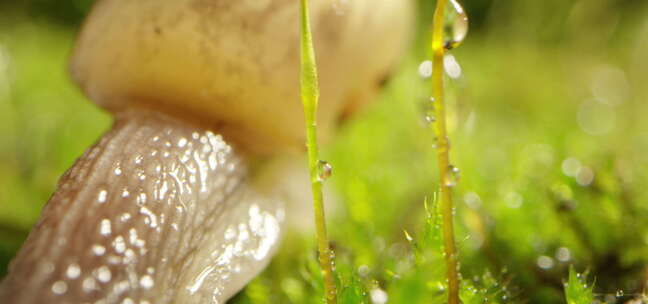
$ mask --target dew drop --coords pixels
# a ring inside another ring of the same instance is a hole
[[[115,249],[116,252],[119,253],[123,253],[126,249],[126,244],[124,238],[121,236],[117,236],[114,240],[112,244]]]
[[[130,220],[131,216],[130,213],[124,213],[120,216],[120,220],[123,222],[126,222]]]
[[[331,177],[332,173],[332,169],[333,169],[330,163],[329,163],[325,161],[322,160],[318,161],[318,180],[321,182],[326,180]]]
[[[100,266],[95,272],[96,279],[103,283],[106,283],[110,281],[112,277],[112,274],[110,270],[107,266]]]
[[[111,224],[110,220],[106,219],[104,219],[101,221],[100,230],[101,235],[107,236],[111,234]]]
[[[54,283],[51,288],[52,292],[57,295],[61,295],[67,292],[68,286],[66,285],[68,284],[63,281],[58,281]]]
[[[148,275],[145,275],[141,277],[140,282],[140,286],[146,289],[149,289],[153,287],[154,283],[154,281],[152,277]]]
[[[79,265],[75,263],[68,266],[66,273],[67,277],[71,279],[75,279],[79,277],[81,273],[81,270]]]
[[[446,21],[444,25],[444,37],[447,37],[444,46],[447,51],[458,47],[464,40],[468,32],[469,25],[468,18],[463,8],[457,0],[450,0],[450,5],[448,5],[446,13]]]
[[[422,123],[426,126],[435,122],[436,121],[436,117],[434,116],[435,110],[435,105],[434,101],[435,101],[433,97],[427,97],[421,102],[420,103],[420,109],[423,119]]]
[[[92,292],[92,291],[97,289],[97,285],[95,279],[91,277],[88,277],[84,279],[82,283],[82,287],[85,292]]]
[[[429,114],[424,115],[424,122],[428,124],[432,124],[432,123],[436,122],[436,117],[434,115],[427,113]]]
[[[101,255],[105,254],[106,248],[104,246],[100,245],[93,245],[92,248],[92,252],[97,256],[103,256]]]
[[[186,146],[188,142],[186,138],[181,138],[178,142],[177,146],[180,148],[182,148]]]
[[[624,291],[622,290],[617,290],[615,295],[617,296],[615,297],[623,297],[624,295]]]
[[[97,197],[97,202],[101,204],[105,203],[107,199],[107,194],[109,193],[105,190],[100,190]]]
[[[456,167],[452,165],[451,164],[448,168],[448,175],[446,178],[445,185],[448,187],[452,187],[456,186],[460,179],[460,170]]]

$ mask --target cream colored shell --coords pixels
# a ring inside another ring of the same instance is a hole
[[[231,140],[255,151],[275,151],[281,147],[303,147],[304,127],[299,87],[299,0],[103,0],[96,5],[83,29],[74,54],[71,68],[73,76],[90,99],[112,112],[119,112],[134,106],[145,106],[211,125]],[[401,55],[408,38],[411,8],[408,0],[313,0],[311,4],[311,15],[320,74],[321,90],[319,121],[320,131],[325,138],[339,118],[370,98]]]

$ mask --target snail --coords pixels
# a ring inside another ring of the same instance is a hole
[[[72,56],[71,75],[88,98],[115,116],[113,128],[81,156],[59,181],[58,187],[42,211],[41,217],[10,266],[9,273],[0,286],[0,303],[222,303],[234,295],[266,266],[279,244],[285,225],[285,202],[254,182],[265,160],[304,149],[303,114],[299,97],[299,3],[291,0],[100,0],[95,4],[82,29]],[[318,127],[323,136],[330,136],[338,122],[372,98],[383,79],[400,57],[410,29],[411,5],[408,1],[376,0],[349,0],[341,12],[327,0],[311,2],[313,28],[319,63],[322,94]],[[282,187],[282,176],[272,178],[273,187]]]

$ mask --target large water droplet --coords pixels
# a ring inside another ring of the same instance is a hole
[[[332,173],[332,165],[325,161],[321,160],[319,161],[318,162],[318,180],[320,181],[324,181],[331,177]]]
[[[444,46],[448,51],[459,46],[463,41],[468,33],[469,23],[468,18],[462,6],[458,2],[457,0],[450,0],[446,13],[446,21],[444,25],[444,36],[446,39]]]
[[[448,168],[448,175],[446,178],[445,185],[448,187],[452,187],[456,186],[460,179],[460,169],[452,165],[451,164]]]
[[[624,295],[624,291],[622,290],[617,290],[616,293],[616,297],[623,297]]]

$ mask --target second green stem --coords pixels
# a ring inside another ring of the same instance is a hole
[[[434,15],[433,24],[432,49],[433,55],[432,61],[433,65],[432,75],[431,79],[434,103],[434,113],[428,113],[433,115],[437,118],[432,125],[437,136],[437,158],[439,170],[440,182],[440,199],[443,222],[442,228],[443,230],[444,252],[447,270],[448,288],[448,304],[459,304],[459,285],[458,264],[454,233],[452,189],[454,185],[451,169],[449,154],[450,149],[447,129],[444,99],[444,57],[445,53],[443,31],[444,22],[447,0],[437,0],[437,4]]]
[[[337,293],[333,270],[333,255],[329,245],[327,233],[322,188],[322,179],[320,178],[319,157],[319,152],[317,140],[317,113],[319,94],[317,70],[308,10],[308,0],[301,0],[301,94],[304,110],[306,126],[306,141],[314,210],[319,257],[319,261],[324,281],[324,288],[326,303],[331,304],[337,303]]]

